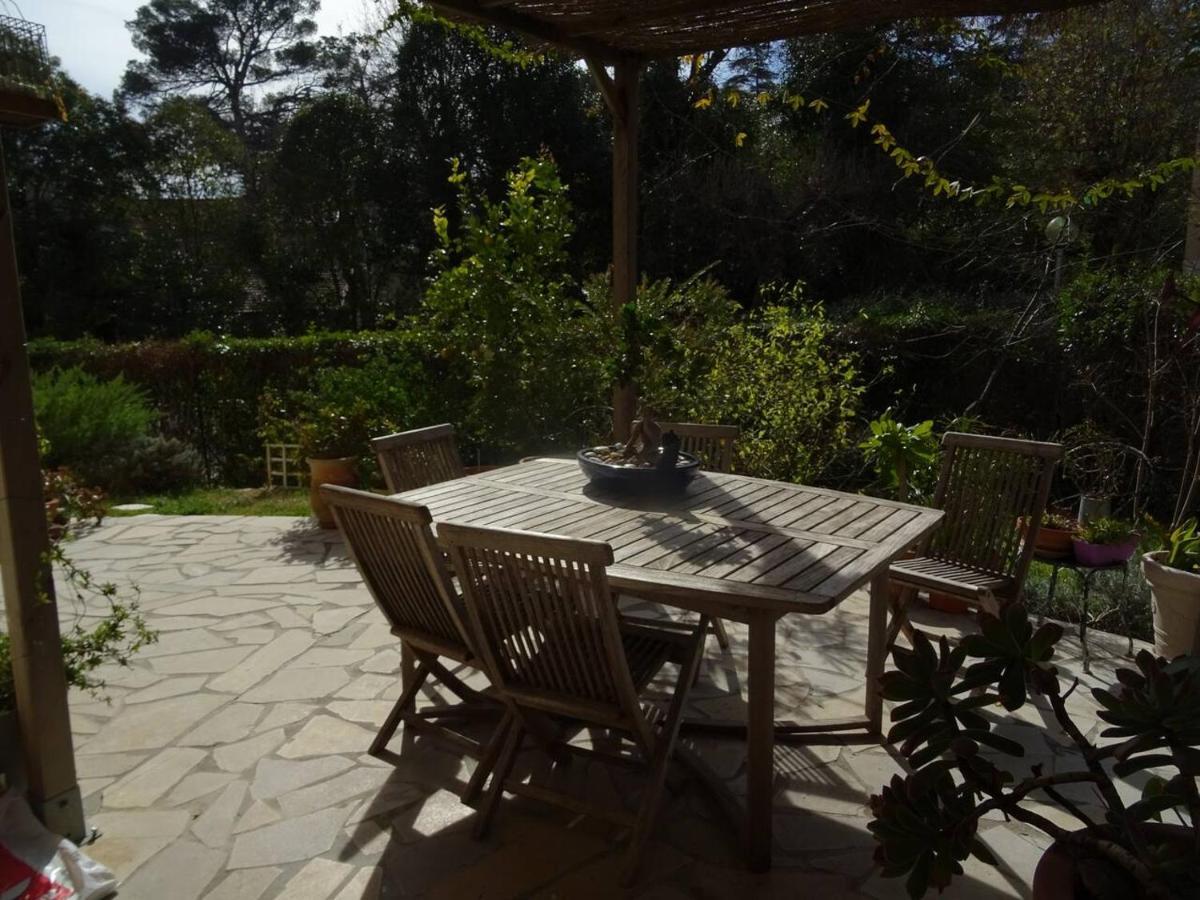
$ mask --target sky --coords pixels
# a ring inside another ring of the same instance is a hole
[[[70,76],[92,92],[108,97],[118,85],[127,62],[136,56],[125,22],[132,19],[136,11],[147,0],[0,0],[0,13],[26,18],[46,26],[49,52],[60,59],[63,67]],[[323,0],[316,18],[320,35],[335,35],[358,30],[367,17],[372,0]]]

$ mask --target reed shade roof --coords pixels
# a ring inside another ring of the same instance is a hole
[[[431,0],[431,5],[450,17],[489,23],[519,30],[533,37],[609,63],[620,57],[665,57],[758,43],[806,34],[850,30],[904,18],[927,17],[955,17],[1048,11],[1092,3],[1098,0]]]

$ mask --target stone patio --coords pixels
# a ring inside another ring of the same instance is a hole
[[[505,798],[488,841],[470,838],[471,812],[456,798],[474,766],[425,739],[396,735],[394,766],[364,752],[398,692],[399,651],[336,536],[300,518],[143,516],[110,520],[71,543],[68,554],[100,579],[140,586],[142,609],[161,637],[127,669],[107,671],[108,702],[83,695],[71,697],[76,750],[88,821],[99,833],[86,852],[112,867],[122,880],[121,898],[347,900],[370,897],[489,898],[604,898],[620,895],[621,831],[531,802]],[[699,787],[682,776],[668,794],[635,898],[784,897],[905,897],[902,880],[880,878],[873,867],[867,796],[901,768],[882,747],[777,747],[774,871],[752,876],[742,866],[734,833],[713,811]],[[826,616],[783,620],[778,646],[779,714],[799,718],[849,715],[861,710],[867,599],[858,594]],[[972,861],[947,897],[1024,897],[1045,839],[1022,825],[989,819],[982,837],[1004,865],[997,869]],[[732,625],[734,653],[722,657],[713,642],[692,699],[693,714],[727,718],[742,713],[744,630]],[[521,762],[530,776],[569,779],[578,789],[630,804],[638,796],[636,776],[582,762],[548,774],[532,749]],[[1030,761],[1063,767],[1058,729],[1029,708],[1002,731],[1026,746]],[[1081,673],[1079,643],[1063,642],[1068,664],[1087,686],[1105,683],[1127,647],[1126,640],[1096,633],[1089,638],[1094,676]],[[738,741],[688,740],[735,793],[743,795],[744,749]],[[1091,698],[1081,689],[1070,698],[1085,731],[1096,728]],[[925,614],[924,625],[959,627],[961,622]],[[63,598],[64,623],[79,615]]]

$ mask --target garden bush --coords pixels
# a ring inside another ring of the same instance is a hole
[[[120,374],[111,379],[99,378],[79,368],[53,370],[35,375],[33,382],[35,416],[40,433],[49,446],[45,464],[51,467],[66,466],[74,470],[83,480],[109,486],[107,482],[114,470],[126,461],[135,447],[149,435],[157,415],[142,389],[128,382]]]

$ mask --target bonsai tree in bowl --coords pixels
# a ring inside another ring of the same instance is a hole
[[[1137,670],[1117,670],[1117,686],[1091,692],[1101,708],[1097,715],[1107,726],[1095,744],[1067,711],[1068,699],[1078,687],[1077,680],[1064,690],[1052,658],[1063,628],[1054,622],[1034,628],[1021,604],[1014,604],[998,617],[980,615],[981,633],[966,637],[954,649],[944,637],[937,647],[918,632],[912,650],[894,649],[895,668],[880,679],[885,697],[896,702],[888,738],[906,758],[913,772],[906,777],[896,776],[871,799],[877,860],[886,876],[907,876],[907,893],[916,899],[932,888],[942,889],[963,872],[962,862],[971,856],[994,866],[998,861],[978,834],[979,819],[994,811],[1043,831],[1055,840],[1035,873],[1034,897],[1080,900],[1113,896],[1157,898],[1200,896],[1200,798],[1195,781],[1200,769],[1200,658],[1185,656],[1170,662],[1144,651],[1136,657]],[[1004,761],[1024,756],[1024,746],[996,731],[985,710],[998,704],[1011,713],[1029,702],[1031,695],[1042,699],[1079,756],[1078,769],[1056,764],[1053,773],[1034,763],[1019,777]],[[1116,787],[1116,779],[1140,772],[1152,773],[1139,800],[1127,804]],[[1031,801],[1055,803],[1079,823],[1078,829],[1066,828],[1036,810]],[[1089,787],[1105,815],[1092,815],[1067,794]],[[1175,815],[1179,825],[1154,823],[1164,814]]]
[[[1200,526],[1194,517],[1178,526],[1165,537],[1164,546],[1143,556],[1142,569],[1151,591],[1156,652],[1165,656],[1200,652]]]

